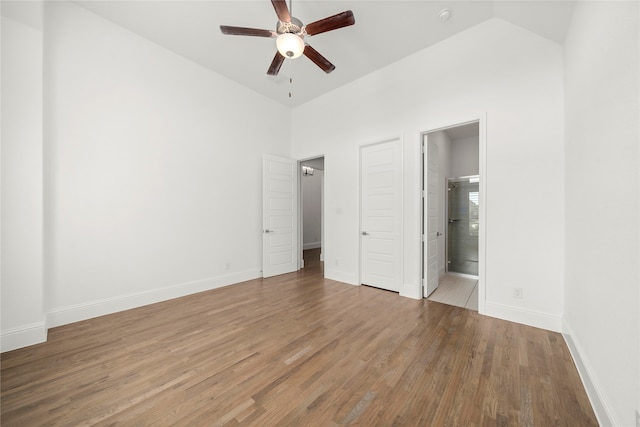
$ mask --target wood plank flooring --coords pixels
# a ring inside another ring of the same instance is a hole
[[[353,286],[321,278],[319,263],[306,262],[305,270],[265,280],[261,279],[51,329],[48,342],[1,355],[1,426],[99,425],[154,426],[327,426],[350,425],[373,426],[535,426],[585,426],[598,425],[566,346],[559,334],[478,315],[472,311],[435,302],[403,298],[394,293],[363,286]]]

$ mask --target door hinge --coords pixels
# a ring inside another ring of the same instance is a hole
[[[423,243],[425,240],[425,236],[423,233],[421,237],[422,241]]]

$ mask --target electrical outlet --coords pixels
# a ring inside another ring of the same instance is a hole
[[[229,271],[231,268],[231,263],[229,262],[227,262],[225,266],[225,270]]]
[[[523,299],[523,289],[521,288],[513,288],[513,297],[519,299]]]

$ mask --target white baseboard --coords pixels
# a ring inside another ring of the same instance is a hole
[[[350,274],[345,272],[332,269],[328,269],[325,265],[325,278],[353,285],[359,285],[357,275]]]
[[[488,316],[523,324],[556,332],[562,332],[562,322],[560,317],[548,314],[506,305],[486,301],[484,314]]]
[[[303,244],[303,250],[307,250],[312,249],[321,248],[321,242],[314,242],[310,243],[307,243]]]
[[[47,313],[47,323],[49,327],[54,327],[143,306],[225,286],[262,277],[259,268],[244,271],[171,286],[163,288],[84,303],[76,305],[63,307],[52,310]]]
[[[5,352],[25,347],[44,342],[47,340],[47,329],[45,321],[4,331],[0,335],[0,352]]]
[[[417,300],[423,299],[422,290],[423,292],[422,286],[417,286],[414,284],[403,284],[399,293],[400,296],[415,299],[419,299]]]
[[[601,389],[590,365],[587,358],[583,356],[584,352],[578,342],[573,339],[574,335],[573,330],[565,318],[562,319],[563,330],[562,334],[571,354],[586,392],[599,424],[602,426],[610,426],[619,425],[611,415],[612,413],[602,396]]]

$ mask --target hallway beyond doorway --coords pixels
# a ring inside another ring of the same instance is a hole
[[[321,254],[321,248],[314,248],[314,249],[303,250],[304,268],[308,271],[313,270],[313,272],[319,272],[324,278],[324,262],[322,262],[320,258]]]

